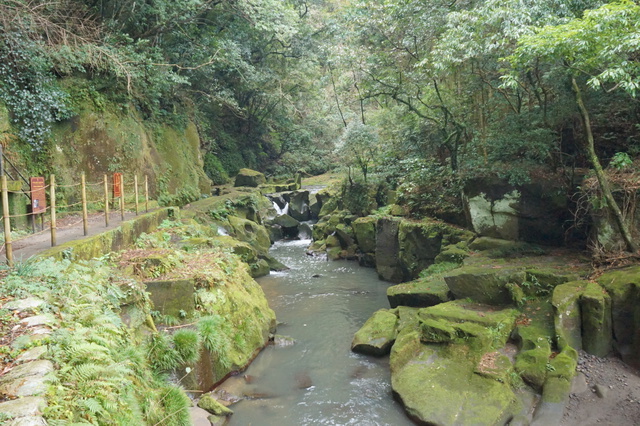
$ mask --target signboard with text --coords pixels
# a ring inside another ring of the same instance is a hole
[[[32,205],[32,213],[37,214],[46,212],[46,202],[45,181],[44,177],[30,177],[30,186]]]
[[[122,196],[122,173],[114,173],[113,178],[113,198],[118,198]]]

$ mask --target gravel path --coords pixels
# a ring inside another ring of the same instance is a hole
[[[637,372],[616,357],[601,358],[581,352],[578,367],[578,372],[561,424],[567,426],[614,425],[618,426],[633,425],[640,425],[640,377]]]

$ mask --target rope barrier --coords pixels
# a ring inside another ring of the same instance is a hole
[[[57,188],[69,188],[76,187],[81,185],[81,183],[75,183],[77,184],[61,185],[56,185]]]
[[[56,245],[55,231],[59,229],[68,229],[83,224],[87,236],[87,225],[90,219],[93,223],[98,218],[105,217],[106,226],[109,226],[109,216],[121,216],[121,220],[125,221],[125,211],[130,214],[134,209],[137,216],[139,209],[139,202],[148,203],[148,175],[143,175],[143,183],[139,182],[137,175],[131,175],[129,179],[123,175],[118,183],[106,177],[96,182],[86,182],[84,173],[81,182],[61,185],[55,183],[55,176],[51,175],[48,181],[52,182],[35,189],[21,190],[20,193],[32,198],[32,194],[44,194],[50,202],[50,206],[42,207],[36,212],[10,215],[8,209],[9,203],[6,197],[8,193],[6,186],[3,182],[3,190],[4,206],[0,220],[4,223],[7,240],[3,242],[0,251],[5,251],[8,265],[13,266],[13,253],[12,244],[46,232],[51,232],[51,241],[52,247]],[[15,218],[31,217],[32,230],[36,231],[36,216],[40,216],[41,225],[44,229],[18,238],[14,240],[10,231],[10,219]],[[54,198],[57,189],[82,187],[83,200],[57,207]],[[65,210],[72,214],[69,218],[74,218],[76,214],[83,214],[80,219],[58,226],[56,219],[56,212]],[[85,191],[87,187],[92,187],[91,194],[96,195],[100,187],[101,196],[88,202]],[[113,191],[119,188],[122,192],[120,197],[113,197]],[[87,206],[91,207],[91,219],[87,218]],[[51,219],[46,221],[45,214],[51,214]],[[114,210],[110,212],[109,207],[113,202]],[[144,195],[138,195],[141,188]],[[82,205],[82,211],[75,209]],[[40,177],[40,183],[45,184]]]

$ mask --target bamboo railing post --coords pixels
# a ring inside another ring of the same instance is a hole
[[[125,203],[124,198],[125,200],[124,179],[124,175],[122,175],[121,180],[121,193],[120,204],[121,216],[121,220],[124,221],[125,217]]]
[[[82,204],[83,226],[84,235],[87,236],[88,234],[88,216],[87,209],[86,186],[86,182],[85,173],[83,172],[81,176],[81,186]]]
[[[135,204],[135,212],[136,216],[138,215],[139,211],[139,203],[138,198],[139,194],[138,189],[138,179],[137,175],[138,174],[134,175],[134,184]]]
[[[6,253],[7,263],[9,267],[13,267],[14,264],[13,259],[13,252],[11,236],[10,221],[8,198],[8,193],[7,180],[6,175],[3,174],[1,184],[3,210],[4,222],[4,227],[5,247]]]
[[[55,175],[50,175],[50,198],[51,220],[50,228],[51,234],[51,246],[53,247],[57,245],[57,238],[56,231],[57,233],[56,214],[56,205],[55,182]]]
[[[149,210],[149,199],[148,180],[148,175],[145,175],[145,209],[147,213]]]
[[[105,227],[109,227],[109,200],[108,181],[107,176],[105,173],[103,178],[104,184],[104,192],[105,214]]]

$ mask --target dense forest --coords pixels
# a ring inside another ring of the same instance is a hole
[[[543,2],[524,0],[481,1],[353,0],[220,0],[142,1],[62,0],[53,2],[6,0],[0,1],[0,97],[10,112],[12,126],[1,135],[3,144],[31,159],[26,166],[42,171],[51,145],[51,127],[75,115],[81,99],[90,99],[98,110],[106,101],[136,110],[145,120],[182,126],[190,119],[197,124],[207,175],[218,185],[244,167],[259,169],[275,177],[300,170],[314,175],[339,166],[347,168],[350,187],[386,185],[398,190],[400,201],[415,215],[433,215],[454,218],[461,212],[461,191],[469,180],[499,178],[517,186],[539,176],[552,175],[570,191],[587,178],[581,190],[592,205],[609,207],[629,250],[636,250],[624,219],[626,202],[610,192],[635,188],[634,161],[640,149],[637,91],[639,87],[640,7],[634,1],[558,0]]]

